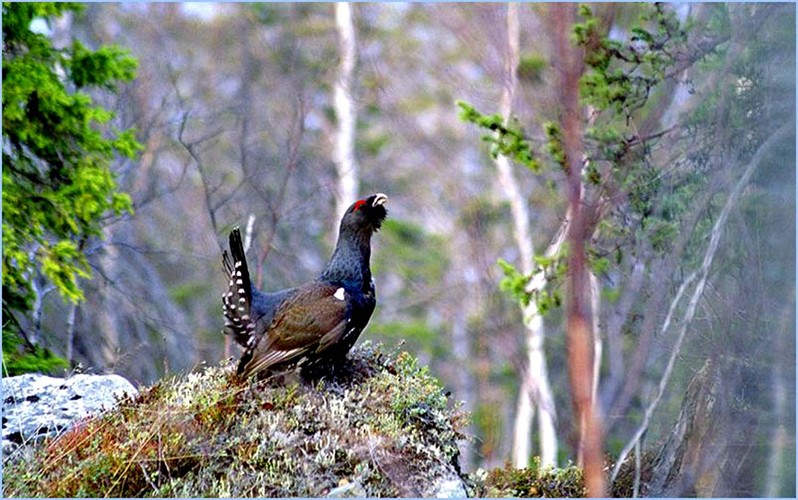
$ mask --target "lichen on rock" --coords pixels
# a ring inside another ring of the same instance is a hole
[[[348,361],[329,373],[319,372],[310,380],[289,376],[242,382],[233,375],[233,366],[229,364],[162,381],[120,404],[119,409],[85,421],[62,436],[45,443],[31,458],[5,468],[4,496],[91,497],[101,496],[322,497],[346,484],[356,484],[365,496],[435,496],[444,490],[458,492],[453,483],[462,480],[458,464],[458,443],[467,417],[449,399],[441,384],[407,352],[385,354],[381,347],[365,343],[351,352]]]
[[[138,393],[131,383],[119,375],[76,374],[66,378],[51,377],[38,374],[25,374],[17,376],[3,378],[3,397],[2,448],[4,461],[16,460],[29,451],[30,447],[48,438],[54,437],[71,428],[76,421],[114,408],[121,397]]]

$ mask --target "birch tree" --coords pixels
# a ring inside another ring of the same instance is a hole
[[[356,60],[356,34],[353,21],[352,5],[347,2],[340,2],[335,4],[335,20],[339,43],[340,61],[338,76],[334,88],[334,105],[337,122],[337,127],[335,135],[334,157],[338,179],[337,200],[337,214],[342,215],[357,196],[359,179],[358,167],[355,155],[355,129],[357,120],[353,89]]]
[[[573,404],[573,427],[577,433],[576,458],[584,467],[588,494],[599,496],[604,495],[602,428],[596,399],[601,348],[598,317],[600,311],[598,274],[609,264],[593,241],[615,224],[608,216],[621,208],[628,198],[639,194],[631,191],[649,183],[636,165],[645,157],[649,142],[663,136],[665,131],[641,137],[632,118],[648,102],[651,88],[663,80],[666,67],[674,62],[669,44],[679,44],[685,37],[671,13],[658,6],[653,7],[642,20],[648,23],[632,29],[636,36],[626,45],[607,39],[612,10],[601,19],[593,15],[589,8],[582,6],[578,22],[575,6],[552,6],[549,12],[553,50],[552,57],[557,95],[556,120],[542,124],[546,138],[539,150],[537,140],[524,132],[517,122],[500,114],[485,116],[463,102],[461,117],[491,131],[493,135],[483,138],[490,143],[492,156],[505,156],[538,172],[550,164],[564,174],[559,191],[568,208],[562,233],[568,244],[568,251],[536,262],[540,269],[529,275],[505,265],[507,288],[516,294],[523,305],[535,301],[540,308],[557,307],[560,303],[558,287],[566,294],[566,342],[568,353],[568,376]],[[547,279],[553,279],[560,284],[550,292],[530,286],[541,269]],[[645,75],[638,75],[643,60],[647,63]],[[611,68],[616,53],[621,63]],[[573,32],[576,43],[567,34]]]
[[[531,453],[531,433],[536,403],[538,408],[538,429],[540,456],[540,463],[543,467],[556,466],[557,440],[555,427],[556,409],[549,381],[543,346],[545,334],[542,317],[535,302],[531,301],[522,309],[525,328],[526,365],[521,372],[513,434],[512,464],[517,468],[528,467]],[[496,156],[495,161],[500,185],[511,209],[514,240],[518,251],[520,270],[526,275],[533,275],[534,253],[529,225],[529,210],[513,173],[510,161],[506,156]],[[508,3],[506,8],[507,44],[505,52],[504,77],[499,111],[505,120],[511,119],[513,99],[517,84],[516,70],[519,59],[519,20],[517,3]],[[553,254],[558,252],[562,240],[555,239],[546,254]],[[541,287],[545,284],[539,280],[530,287]]]

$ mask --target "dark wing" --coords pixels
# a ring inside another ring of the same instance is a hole
[[[246,377],[281,363],[291,361],[306,355],[319,353],[338,342],[346,331],[347,323],[347,314],[350,308],[350,296],[339,286],[317,282],[311,282],[301,287],[281,304],[275,313],[272,323],[264,338],[256,345],[247,350],[242,358],[238,368],[238,373]]]

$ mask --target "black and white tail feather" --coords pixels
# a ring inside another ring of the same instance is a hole
[[[225,323],[224,334],[231,335],[237,343],[247,348],[242,361],[252,356],[251,350],[257,343],[255,332],[256,324],[251,312],[252,300],[252,291],[249,271],[239,228],[235,227],[231,232],[229,238],[230,254],[225,250],[223,254],[223,266],[228,280],[228,289],[222,295]],[[240,363],[239,370],[246,363]]]

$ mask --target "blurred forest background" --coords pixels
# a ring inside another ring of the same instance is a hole
[[[248,254],[256,285],[268,290],[288,287],[316,276],[331,252],[342,208],[364,194],[387,192],[389,219],[372,244],[378,307],[363,337],[414,352],[471,412],[473,440],[462,447],[463,468],[529,464],[533,455],[546,464],[574,462],[578,438],[568,379],[564,274],[571,176],[564,80],[580,78],[581,201],[591,215],[585,224],[595,366],[593,398],[604,426],[605,451],[615,458],[641,429],[645,446],[664,438],[677,419],[689,380],[709,361],[722,389],[715,395],[726,416],[723,429],[702,456],[725,475],[715,496],[795,496],[795,6],[790,4],[590,4],[590,11],[566,5],[575,22],[567,24],[549,4],[93,4],[34,19],[28,27],[59,49],[80,41],[83,52],[117,45],[138,63],[107,77],[120,82],[112,86],[72,72],[67,90],[85,94],[114,115],[100,128],[107,138],[131,128],[141,146],[118,142],[110,167],[132,210],[120,199],[102,208],[96,231],[85,231],[74,246],[87,256],[90,271],[77,278],[84,300],[53,285],[53,273],[32,257],[42,245],[13,246],[11,226],[36,220],[35,214],[14,212],[27,198],[13,198],[19,157],[33,150],[12,120],[30,120],[31,100],[13,106],[10,76],[25,80],[9,64],[25,51],[10,46],[9,8],[4,5],[3,92],[3,310],[4,376],[13,357],[44,348],[79,371],[118,373],[141,385],[237,354],[221,335],[222,249],[232,226],[247,228],[252,239]],[[19,302],[6,301],[27,280]]]

